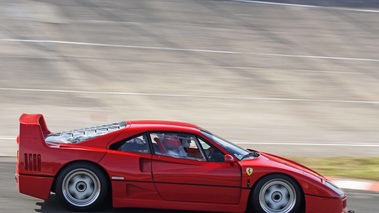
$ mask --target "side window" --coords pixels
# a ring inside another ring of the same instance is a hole
[[[190,134],[184,133],[160,132],[155,133],[150,133],[150,135],[153,147],[154,153],[158,155],[164,155],[173,157],[177,158],[181,158],[195,160],[205,161],[206,159],[201,152],[194,136]]]
[[[223,162],[225,161],[224,156],[225,154],[223,153],[217,148],[211,144],[200,138],[198,138],[200,144],[208,160],[208,161],[213,162]]]
[[[126,139],[116,143],[111,146],[110,149],[114,150],[118,150],[124,152],[129,152],[146,153],[150,153],[149,150],[148,144],[146,138],[146,137],[143,133],[142,135],[134,136],[136,137]]]

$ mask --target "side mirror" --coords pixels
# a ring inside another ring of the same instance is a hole
[[[226,163],[230,163],[231,165],[235,163],[234,157],[231,155],[230,154],[226,154],[224,157],[224,162]]]

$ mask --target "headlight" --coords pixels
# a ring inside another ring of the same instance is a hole
[[[339,188],[333,184],[327,181],[325,181],[325,185],[327,186],[339,195],[341,196],[345,194],[344,191]]]

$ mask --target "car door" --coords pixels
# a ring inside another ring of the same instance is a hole
[[[112,184],[112,190],[113,196],[117,198],[120,201],[124,201],[127,199],[134,199],[159,198],[152,180],[151,167],[151,157],[152,157],[146,134],[138,134],[140,135],[133,136],[129,138],[123,139],[111,145],[106,155],[100,163],[106,169],[110,176]]]
[[[152,158],[152,170],[154,183],[159,194],[163,199],[173,201],[199,202],[210,203],[236,204],[240,202],[241,186],[241,169],[238,163],[233,164],[217,161],[212,162],[208,160],[207,155],[201,147],[197,136],[193,134],[183,133],[161,132],[152,132],[150,136],[155,152]]]

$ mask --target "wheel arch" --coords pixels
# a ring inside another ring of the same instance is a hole
[[[52,186],[51,191],[55,193],[56,185],[56,181],[57,179],[61,174],[64,169],[71,165],[82,163],[87,163],[92,165],[98,168],[103,173],[106,178],[108,186],[108,190],[107,194],[110,198],[112,195],[112,187],[110,177],[107,171],[100,165],[92,161],[86,160],[76,160],[68,163],[61,167],[57,173],[56,174],[54,178]]]
[[[284,173],[276,172],[272,172],[274,173],[269,173],[262,176],[254,182],[253,186],[251,188],[250,193],[248,199],[248,208],[247,206],[248,212],[252,212],[252,207],[251,209],[252,203],[251,204],[252,200],[253,193],[259,182],[264,178],[271,175],[280,175],[285,176],[291,179],[296,183],[300,190],[301,191],[302,201],[300,209],[302,211],[299,213],[304,213],[305,211],[305,196],[304,191],[299,182],[297,179],[290,175]]]

